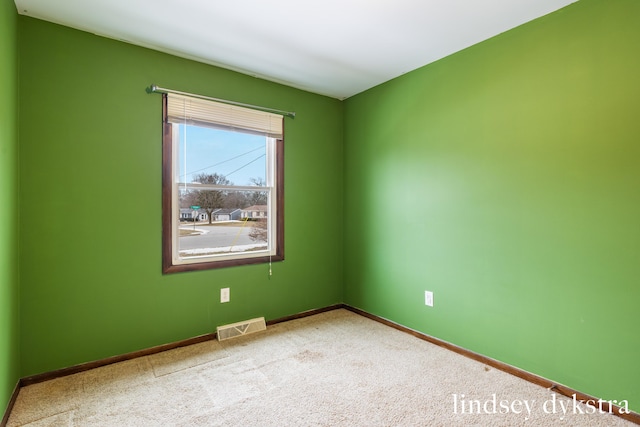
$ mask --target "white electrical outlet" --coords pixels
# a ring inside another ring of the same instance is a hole
[[[431,291],[425,291],[425,305],[433,307],[434,303],[433,298],[433,292]]]
[[[221,303],[225,303],[230,301],[230,288],[222,288],[220,291],[220,301]]]

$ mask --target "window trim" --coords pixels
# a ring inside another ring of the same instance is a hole
[[[162,94],[162,121],[163,125],[162,148],[162,268],[163,274],[213,269],[236,266],[275,262],[284,260],[284,137],[275,140],[275,171],[276,216],[275,253],[271,255],[230,259],[174,264],[173,259],[173,188],[173,156],[172,125],[168,120],[168,94]]]

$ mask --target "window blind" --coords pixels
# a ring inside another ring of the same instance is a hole
[[[167,93],[167,120],[172,123],[180,123],[263,135],[279,139],[283,138],[283,115],[232,105],[177,94]]]

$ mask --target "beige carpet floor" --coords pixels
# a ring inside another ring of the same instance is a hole
[[[279,426],[630,426],[634,424],[609,414],[589,413],[589,409],[553,392],[343,309],[271,326],[263,332],[222,342],[210,341],[116,364],[21,388],[7,426]]]

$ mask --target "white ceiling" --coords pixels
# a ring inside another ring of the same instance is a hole
[[[268,0],[15,0],[18,13],[188,58],[340,99],[346,98],[565,6],[578,0]]]

